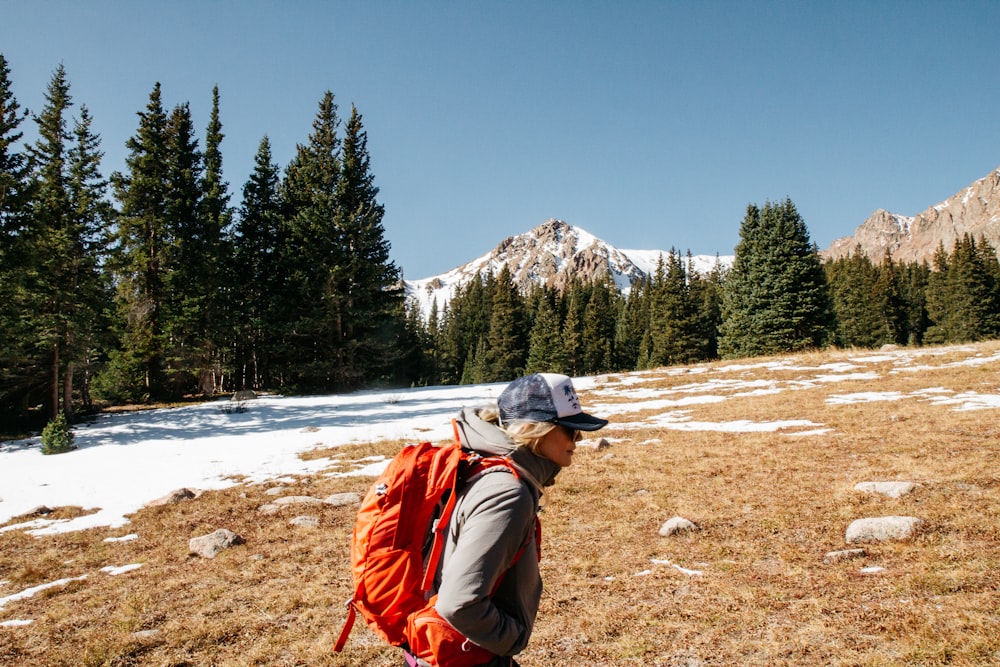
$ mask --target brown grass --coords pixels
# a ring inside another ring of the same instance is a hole
[[[997,360],[977,367],[947,364],[1000,350],[1000,342],[916,352],[913,364],[934,366],[918,372],[897,372],[899,361],[857,363],[879,378],[804,385],[824,372],[819,366],[874,354],[860,351],[813,353],[787,358],[791,368],[769,369],[761,359],[743,371],[721,362],[700,367],[701,373],[659,372],[642,377],[666,399],[690,396],[709,380],[769,380],[783,391],[774,395],[736,397],[740,389],[703,389],[701,393],[728,396],[726,402],[680,407],[692,421],[807,419],[831,430],[823,435],[789,435],[810,427],[758,433],[689,432],[636,424],[654,411],[634,412],[641,402],[592,394],[584,402],[621,405],[607,433],[610,449],[583,448],[545,498],[543,573],[546,589],[533,639],[520,660],[525,667],[752,665],[1000,665],[1000,479],[997,456],[1000,429],[995,410],[959,411],[914,395],[895,401],[830,405],[830,394],[895,391],[907,395],[932,387],[996,394],[1000,389]],[[347,551],[355,507],[289,508],[270,516],[256,510],[270,500],[263,485],[241,485],[176,505],[141,510],[127,527],[35,538],[13,530],[0,535],[0,598],[45,582],[87,576],[0,608],[0,620],[33,619],[32,625],[0,629],[0,665],[287,665],[384,666],[401,664],[399,652],[380,643],[359,621],[343,655],[331,653],[350,591]],[[863,558],[826,563],[824,553],[845,548],[844,532],[854,518],[908,514],[924,519],[924,529],[911,541],[867,544]],[[187,554],[187,540],[222,527],[238,532],[246,542],[207,561]],[[340,491],[365,492],[371,478],[315,476],[301,479],[287,493],[321,497]],[[333,470],[346,470],[361,457],[394,454],[399,441],[338,448],[315,454],[339,458]],[[914,493],[895,500],[856,492],[856,482],[905,479],[921,484]],[[701,530],[667,539],[658,535],[660,525],[675,514],[692,519]],[[320,517],[320,528],[295,528],[287,520],[305,512]],[[112,577],[100,568],[142,562],[139,570]],[[106,543],[104,537],[137,532],[136,541]],[[885,568],[876,574],[862,573],[869,565]],[[604,387],[620,387],[617,374]]]

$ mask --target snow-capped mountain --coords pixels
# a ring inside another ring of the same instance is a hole
[[[564,287],[575,275],[585,281],[609,275],[624,294],[634,283],[655,272],[660,257],[669,254],[664,250],[626,250],[616,248],[584,230],[559,220],[551,219],[525,233],[504,239],[491,252],[438,276],[405,282],[407,298],[418,302],[425,317],[434,302],[441,310],[459,288],[477,276],[491,271],[497,275],[505,264],[518,285],[525,288],[533,283]],[[733,258],[699,255],[692,257],[692,268],[699,273],[708,273],[718,264],[731,265]]]

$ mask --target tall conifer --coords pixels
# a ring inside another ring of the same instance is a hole
[[[414,347],[401,338],[407,329],[399,270],[389,257],[390,245],[385,238],[382,222],[384,208],[377,199],[379,189],[374,185],[362,116],[354,106],[347,124],[341,149],[340,172],[336,190],[337,213],[334,221],[342,260],[331,272],[337,316],[334,333],[340,360],[336,385],[345,388],[357,387],[367,382],[388,379],[398,373],[401,360],[412,352]]]
[[[335,221],[337,217],[337,188],[341,170],[340,157],[339,118],[333,94],[327,91],[321,100],[307,143],[299,145],[295,156],[287,167],[282,186],[282,198],[285,206],[282,255],[282,273],[285,278],[283,293],[278,296],[284,309],[285,341],[280,350],[289,388],[299,391],[329,389],[339,384],[345,354],[337,333],[343,319],[342,298],[337,281],[340,269],[348,262]]]
[[[527,353],[525,320],[521,298],[508,267],[505,263],[496,279],[489,326],[485,339],[483,367],[484,376],[480,381],[492,382],[512,380],[522,373],[525,366]]]
[[[809,239],[805,224],[790,200],[780,204],[766,203],[763,211],[753,204],[749,206],[741,228],[733,267],[727,278],[723,292],[719,353],[725,357],[742,357],[802,350],[820,346],[827,340],[832,322],[826,283],[818,253]]]
[[[554,306],[547,297],[543,296],[536,300],[534,323],[531,329],[525,373],[545,372],[566,374],[568,370],[566,354],[563,344],[560,318]]]
[[[165,397],[167,393],[165,378],[165,271],[169,263],[168,194],[171,180],[169,154],[167,143],[167,117],[162,105],[160,84],[156,82],[145,111],[138,112],[139,124],[136,134],[127,141],[126,173],[115,173],[112,178],[115,194],[122,207],[118,219],[114,261],[120,317],[124,323],[121,348],[112,354],[111,363],[101,383],[106,393],[119,399],[136,400]]]
[[[200,385],[203,390],[210,392],[220,387],[223,377],[226,351],[231,342],[231,333],[240,315],[228,311],[227,306],[233,297],[233,247],[228,241],[227,233],[232,222],[229,187],[223,176],[223,158],[221,147],[224,137],[220,115],[219,89],[217,85],[213,88],[210,121],[206,131],[205,146],[203,158],[204,170],[201,185],[202,196],[199,217],[204,238],[203,273],[202,283],[203,299],[201,318],[204,334],[200,344],[198,360],[201,371]]]
[[[233,296],[230,304],[234,312],[236,336],[234,367],[236,388],[260,390],[280,385],[279,369],[274,365],[282,340],[281,286],[283,278],[281,271],[281,217],[282,203],[279,191],[279,167],[273,163],[269,138],[265,135],[260,141],[255,158],[254,169],[243,188],[242,202],[233,236],[234,256],[232,271],[233,277]]]

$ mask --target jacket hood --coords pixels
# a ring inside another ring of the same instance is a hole
[[[501,428],[480,418],[476,408],[463,408],[455,420],[456,434],[462,447],[473,450],[485,456],[500,456],[510,459],[525,476],[540,492],[542,487],[554,484],[556,476],[560,470],[559,466],[546,458],[538,456],[525,447],[520,446],[513,442]]]

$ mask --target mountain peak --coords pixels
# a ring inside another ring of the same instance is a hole
[[[525,233],[503,239],[492,251],[444,274],[419,280],[405,281],[407,297],[418,301],[425,316],[434,302],[441,309],[454,295],[458,289],[479,275],[491,272],[497,275],[505,265],[520,289],[527,290],[532,284],[542,284],[562,289],[576,277],[586,282],[610,276],[621,291],[627,292],[631,286],[651,273],[663,251],[630,251],[620,250],[582,229],[559,219],[549,219]],[[698,266],[714,265],[720,258],[699,258]]]
[[[895,260],[906,262],[931,262],[937,249],[943,244],[946,251],[951,252],[955,242],[967,233],[977,240],[984,239],[1000,252],[1000,167],[945,200],[912,217],[891,213],[883,209],[876,210],[855,232],[853,236],[837,239],[822,253],[825,259],[836,259],[855,253],[858,248],[874,262],[881,262],[888,250]]]

